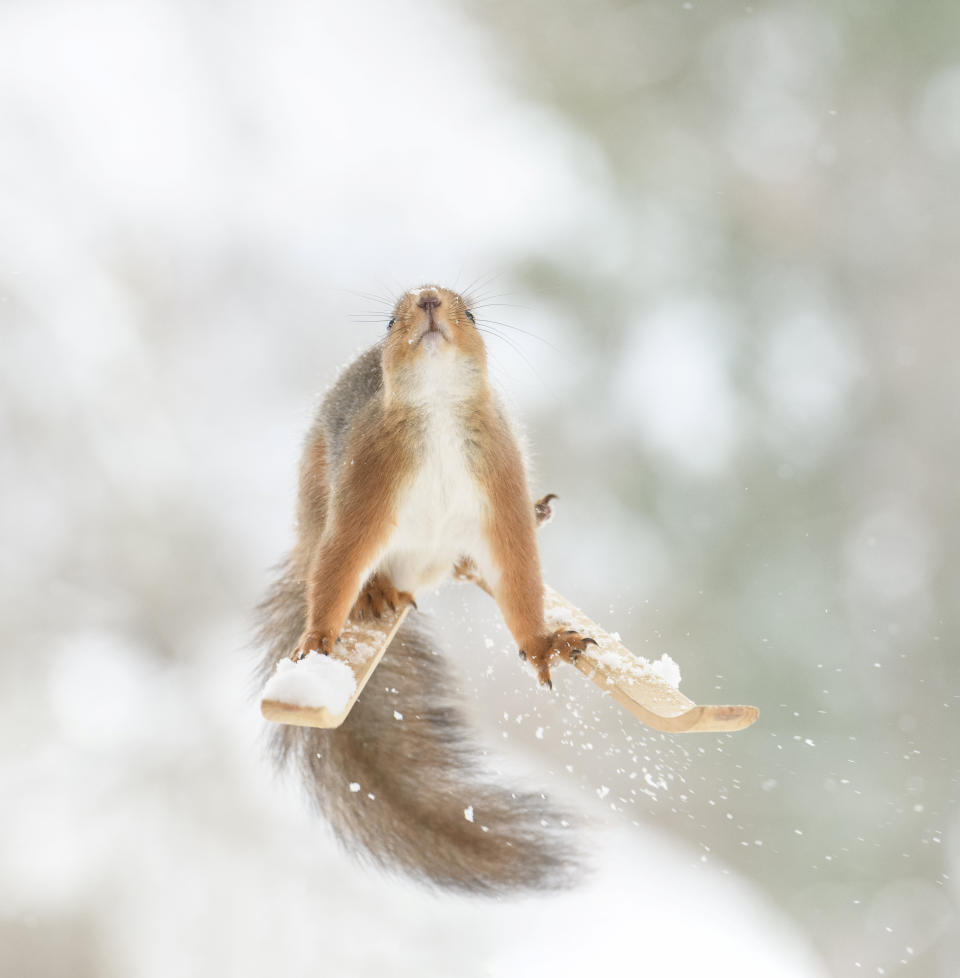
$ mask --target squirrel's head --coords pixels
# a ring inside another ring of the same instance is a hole
[[[399,298],[388,325],[388,333],[383,345],[382,363],[386,382],[391,388],[410,386],[421,390],[426,386],[446,380],[457,383],[484,383],[486,372],[486,352],[482,337],[463,298],[454,291],[434,285],[427,285],[411,290]]]

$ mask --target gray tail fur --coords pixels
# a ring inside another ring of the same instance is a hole
[[[560,834],[561,816],[546,806],[541,794],[497,788],[482,776],[462,712],[454,705],[452,677],[422,626],[408,616],[345,722],[333,731],[275,724],[270,743],[279,765],[298,768],[316,805],[347,849],[389,870],[401,871],[441,887],[482,893],[569,886],[578,876],[577,862]],[[290,653],[303,631],[306,611],[302,586],[286,575],[279,580],[262,606],[260,638],[266,650],[258,678],[264,682],[280,659]]]

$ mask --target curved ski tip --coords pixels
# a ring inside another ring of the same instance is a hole
[[[749,727],[758,719],[759,711],[757,707],[746,705],[704,706],[696,724],[689,729],[707,732],[735,732]]]
[[[260,706],[262,716],[267,720],[274,723],[328,729],[340,726],[346,714],[333,714],[324,707],[306,707],[269,699],[262,699]]]

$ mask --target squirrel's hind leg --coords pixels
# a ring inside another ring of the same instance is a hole
[[[354,605],[350,617],[356,620],[379,619],[389,610],[394,612],[406,605],[416,608],[416,602],[410,592],[398,590],[385,574],[377,572],[368,579]]]

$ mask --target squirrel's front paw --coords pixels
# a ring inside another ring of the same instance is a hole
[[[552,689],[552,682],[550,676],[550,665],[558,658],[574,664],[588,645],[598,645],[593,638],[582,636],[573,629],[558,629],[553,633],[539,638],[532,642],[525,643],[531,648],[520,648],[520,658],[529,662],[536,670],[539,682]]]
[[[308,631],[303,634],[290,657],[294,661],[298,661],[311,652],[316,652],[327,655],[332,651],[336,640],[336,636],[316,631]]]
[[[389,610],[395,612],[405,606],[417,607],[413,597],[409,592],[397,590],[389,579],[381,574],[374,574],[366,583],[352,610],[352,617],[359,620],[381,618]]]
[[[553,510],[550,504],[554,500],[558,498],[555,494],[551,493],[546,495],[537,501],[534,508],[536,523],[538,527],[551,521],[553,517]]]

